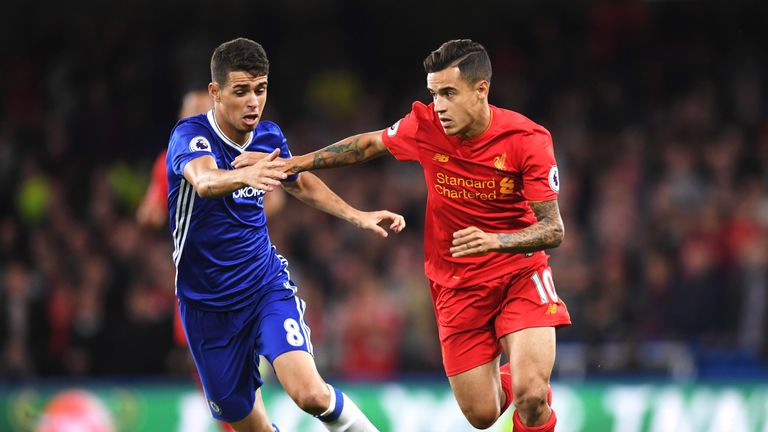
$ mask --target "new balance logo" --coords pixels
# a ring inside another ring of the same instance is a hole
[[[436,153],[433,158],[433,160],[434,160],[441,163],[445,163],[449,161],[449,156],[444,154]]]

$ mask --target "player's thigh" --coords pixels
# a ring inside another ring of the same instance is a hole
[[[502,346],[509,359],[515,394],[517,395],[519,390],[539,388],[543,385],[548,384],[554,364],[556,353],[556,344],[555,327],[534,327],[520,330],[503,336],[500,340]]]
[[[256,392],[254,406],[254,411],[259,418],[263,418],[269,424],[266,408],[263,401],[262,392],[260,387]],[[271,427],[271,424],[268,425]]]
[[[274,360],[273,365],[276,375],[281,384],[285,390],[292,398],[297,399],[300,395],[312,392],[320,392],[325,393],[327,388],[316,367],[313,357],[308,353],[304,351],[295,350],[281,354]]]
[[[494,360],[464,372],[448,377],[452,390],[460,408],[467,418],[478,417],[495,419],[499,414],[502,402],[501,395],[499,369],[499,361],[500,357],[496,357]]]
[[[263,401],[260,388],[256,392],[253,409],[247,417],[239,421],[231,422],[230,425],[238,432],[273,432],[273,428],[267,414]]]
[[[316,407],[318,398],[324,402],[329,392],[324,382],[317,371],[312,354],[313,347],[310,339],[310,330],[304,319],[305,303],[297,296],[272,300],[259,326],[259,337],[257,343],[257,351],[262,353],[273,366],[277,376],[285,390],[300,407],[312,409]]]

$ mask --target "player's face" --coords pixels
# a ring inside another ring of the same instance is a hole
[[[429,73],[427,77],[427,87],[433,99],[435,112],[437,113],[445,133],[450,136],[457,135],[467,138],[477,135],[485,130],[487,123],[483,116],[487,107],[488,82],[483,80],[475,84],[471,84],[462,78],[458,67],[452,67],[437,72]]]
[[[267,75],[255,76],[243,71],[233,71],[228,74],[227,82],[223,86],[216,82],[209,84],[209,91],[213,98],[218,121],[222,121],[221,127],[226,132],[233,132],[239,135],[246,134],[256,128],[266,103],[267,95]]]

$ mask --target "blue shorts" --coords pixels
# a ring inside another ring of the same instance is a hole
[[[305,302],[291,291],[281,288],[264,294],[259,300],[244,308],[233,311],[205,311],[192,308],[179,300],[179,310],[192,355],[198,371],[209,407],[214,418],[229,422],[240,421],[252,412],[255,400],[255,392],[263,384],[259,372],[259,355],[264,355],[271,364],[277,356],[289,351],[300,350],[313,354],[309,328],[304,321]]]

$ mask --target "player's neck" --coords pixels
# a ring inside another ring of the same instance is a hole
[[[492,113],[489,104],[485,103],[479,114],[466,130],[465,132],[459,135],[462,139],[469,140],[477,137],[484,133],[490,126],[492,119]]]
[[[230,125],[219,111],[214,108],[213,110],[214,118],[218,127],[225,136],[232,141],[242,146],[246,144],[248,140],[250,132],[246,132],[244,133],[237,130]]]

